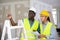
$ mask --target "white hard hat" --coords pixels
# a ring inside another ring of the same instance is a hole
[[[32,7],[28,10],[31,10],[35,12],[36,14],[36,9],[33,7]]]

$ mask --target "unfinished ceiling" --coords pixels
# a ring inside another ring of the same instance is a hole
[[[53,6],[54,7],[60,7],[60,0],[39,0],[41,1],[49,4]]]
[[[60,7],[60,0],[39,0],[39,1],[50,4],[51,5],[54,7]],[[17,1],[24,1],[22,0],[0,0],[0,3],[12,2]],[[28,0],[24,0],[26,1]],[[38,0],[36,0],[36,1],[37,1]]]

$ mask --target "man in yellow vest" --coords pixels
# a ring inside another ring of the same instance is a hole
[[[40,18],[42,22],[40,25],[40,35],[39,36],[40,40],[57,40],[57,36],[56,29],[52,22],[50,22],[49,15],[50,15],[48,11],[46,10],[42,10],[40,13]]]
[[[25,31],[26,29],[26,34],[28,38],[26,39],[31,40],[36,40],[36,36],[35,38],[36,35],[32,33],[38,30],[39,33],[40,31],[41,30],[37,27],[39,26],[40,28],[39,23],[37,20],[34,19],[34,18],[36,14],[36,9],[32,7],[32,8],[29,9],[29,11],[28,18],[26,18],[23,20]],[[14,26],[18,24],[14,22],[11,15],[8,15],[8,19],[9,17],[11,24]],[[20,39],[20,40],[24,40],[23,35]]]

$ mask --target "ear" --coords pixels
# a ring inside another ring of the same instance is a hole
[[[37,14],[34,14],[34,18],[36,15]]]

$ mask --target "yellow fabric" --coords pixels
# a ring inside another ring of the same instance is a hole
[[[49,37],[50,33],[50,29],[52,25],[51,21],[50,23],[49,21],[48,24],[47,24],[45,29],[44,30],[43,32],[42,29],[42,24],[40,24],[40,30],[41,34],[48,35]],[[45,38],[40,38],[40,40],[48,40]]]
[[[26,19],[24,19],[24,27],[26,31],[26,34],[28,38],[28,40],[36,40],[35,37],[35,35],[30,32],[33,32],[33,30],[37,30],[38,28],[38,21],[34,20],[34,22],[31,28],[30,27],[29,21],[26,17]],[[20,40],[24,40],[23,36]],[[34,38],[29,38],[29,37],[33,37]]]
[[[43,15],[49,17],[49,12],[46,10],[42,10],[40,13],[40,15]]]

